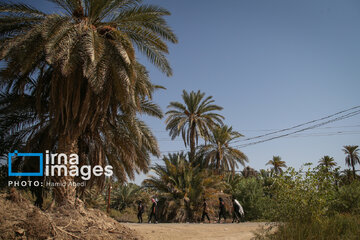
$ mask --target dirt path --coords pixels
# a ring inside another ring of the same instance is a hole
[[[254,236],[253,232],[265,225],[265,223],[261,223],[245,222],[247,223],[233,224],[177,224],[179,223],[150,224],[142,223],[144,224],[128,223],[123,224],[130,228],[135,230],[146,239],[153,240],[166,240],[195,239],[207,239],[246,240],[250,239]]]

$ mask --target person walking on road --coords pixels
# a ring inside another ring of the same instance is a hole
[[[141,200],[138,202],[138,213],[137,215],[138,219],[138,223],[142,223],[143,222],[142,215],[144,212],[144,207]]]
[[[233,219],[232,223],[233,223],[237,220],[240,223],[242,219],[244,216],[244,212],[242,207],[240,203],[233,197],[232,202],[233,200],[233,208],[234,212],[233,215]]]
[[[153,197],[152,199],[152,203],[153,203],[151,208],[151,212],[149,216],[148,223],[150,223],[152,219],[153,216],[155,219],[155,223],[158,223],[157,217],[156,215],[157,203],[155,199]]]
[[[207,203],[205,198],[204,197],[203,206],[203,211],[201,221],[203,222],[205,219],[206,216],[210,224],[210,219],[207,212]]]
[[[226,221],[226,213],[225,204],[222,198],[220,196],[219,201],[219,216],[218,223],[220,223],[221,219],[222,216],[224,219],[224,224]]]

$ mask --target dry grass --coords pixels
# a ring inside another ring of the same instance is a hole
[[[26,199],[22,197],[20,193],[14,190],[8,194],[0,194],[0,210],[1,214],[0,221],[0,239],[80,239],[105,239],[109,240],[122,239],[142,239],[132,230],[122,225],[99,210],[93,209],[85,209],[82,202],[78,202],[76,209],[70,208],[56,208],[43,212]]]

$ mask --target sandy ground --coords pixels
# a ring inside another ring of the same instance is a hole
[[[169,223],[149,224],[145,223],[141,224],[133,223],[122,223],[126,226],[137,231],[138,234],[142,236],[146,239],[153,240],[166,240],[195,239],[205,239],[244,240],[249,240],[254,236],[253,232],[265,226],[265,223],[244,222],[246,223],[230,224],[231,223],[223,224],[189,224]]]

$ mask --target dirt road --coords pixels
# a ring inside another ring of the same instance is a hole
[[[247,223],[233,224],[184,224],[173,223],[155,224],[147,224],[125,223],[124,225],[135,230],[146,239],[153,240],[169,240],[192,239],[206,239],[243,240],[249,240],[254,236],[253,232],[265,225],[265,223],[261,223],[245,222]]]

